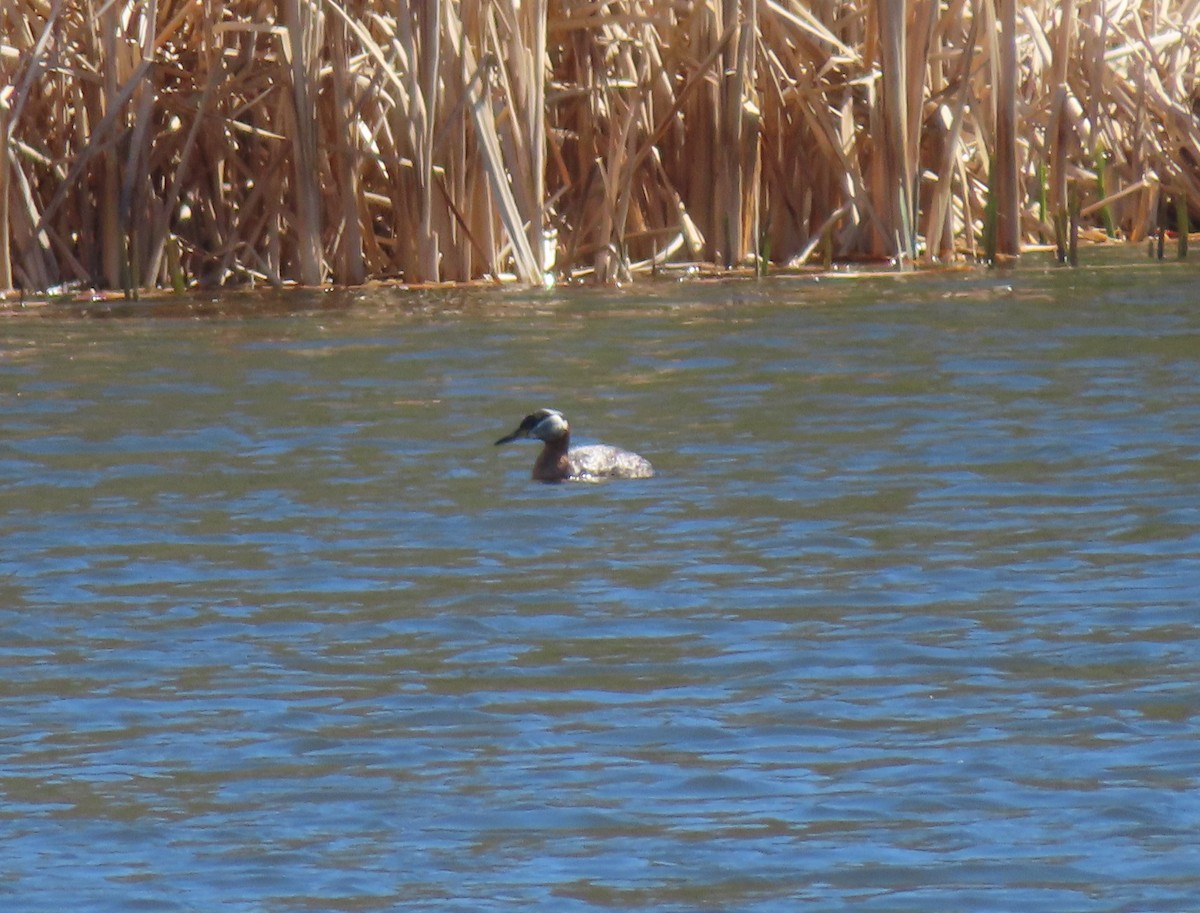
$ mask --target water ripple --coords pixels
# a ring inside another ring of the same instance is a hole
[[[238,910],[744,910],[1191,910],[1200,887],[1196,593],[1200,591],[1197,318],[1178,293],[1191,272],[1018,272],[1001,300],[992,277],[822,284],[801,281],[539,298],[538,314],[458,303],[446,317],[367,298],[332,312],[206,322],[14,320],[3,344],[0,469],[0,895],[19,911]],[[533,450],[496,450],[489,443],[530,407],[554,404],[569,412],[581,442],[603,439],[648,453],[662,473],[646,484],[546,488],[527,481]]]

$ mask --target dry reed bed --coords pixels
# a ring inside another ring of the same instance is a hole
[[[1071,213],[1137,240],[1152,228],[1167,197],[1200,211],[1200,126],[1195,116],[1200,0],[1076,0],[1018,3],[1014,0],[811,0],[460,0],[387,3],[376,0],[5,0],[0,32],[0,289],[88,285],[116,288],[245,282],[358,283],[380,276],[422,283],[514,274],[531,285],[566,275],[614,281],[670,261],[797,264],[812,258],[951,258],[956,252],[1014,254],[1022,244],[1061,237]]]

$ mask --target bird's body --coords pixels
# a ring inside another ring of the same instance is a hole
[[[653,477],[654,471],[649,461],[637,454],[607,445],[592,445],[570,449],[570,428],[564,416],[556,410],[541,409],[526,417],[514,432],[496,441],[497,445],[524,438],[543,440],[544,446],[534,464],[532,478],[536,481],[548,482],[577,481],[600,481],[608,479],[637,479]]]

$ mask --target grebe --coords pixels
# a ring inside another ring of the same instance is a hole
[[[654,471],[649,461],[637,454],[607,445],[591,445],[569,450],[570,427],[562,413],[552,409],[541,409],[525,417],[514,432],[497,440],[495,445],[502,445],[518,439],[535,438],[545,442],[532,471],[532,480],[546,482],[577,481],[599,481],[605,479],[636,479],[653,477]]]

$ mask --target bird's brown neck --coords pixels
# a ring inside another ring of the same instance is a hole
[[[537,481],[552,482],[558,482],[569,478],[571,470],[567,454],[569,446],[569,433],[553,441],[546,441],[533,467],[532,478]]]

